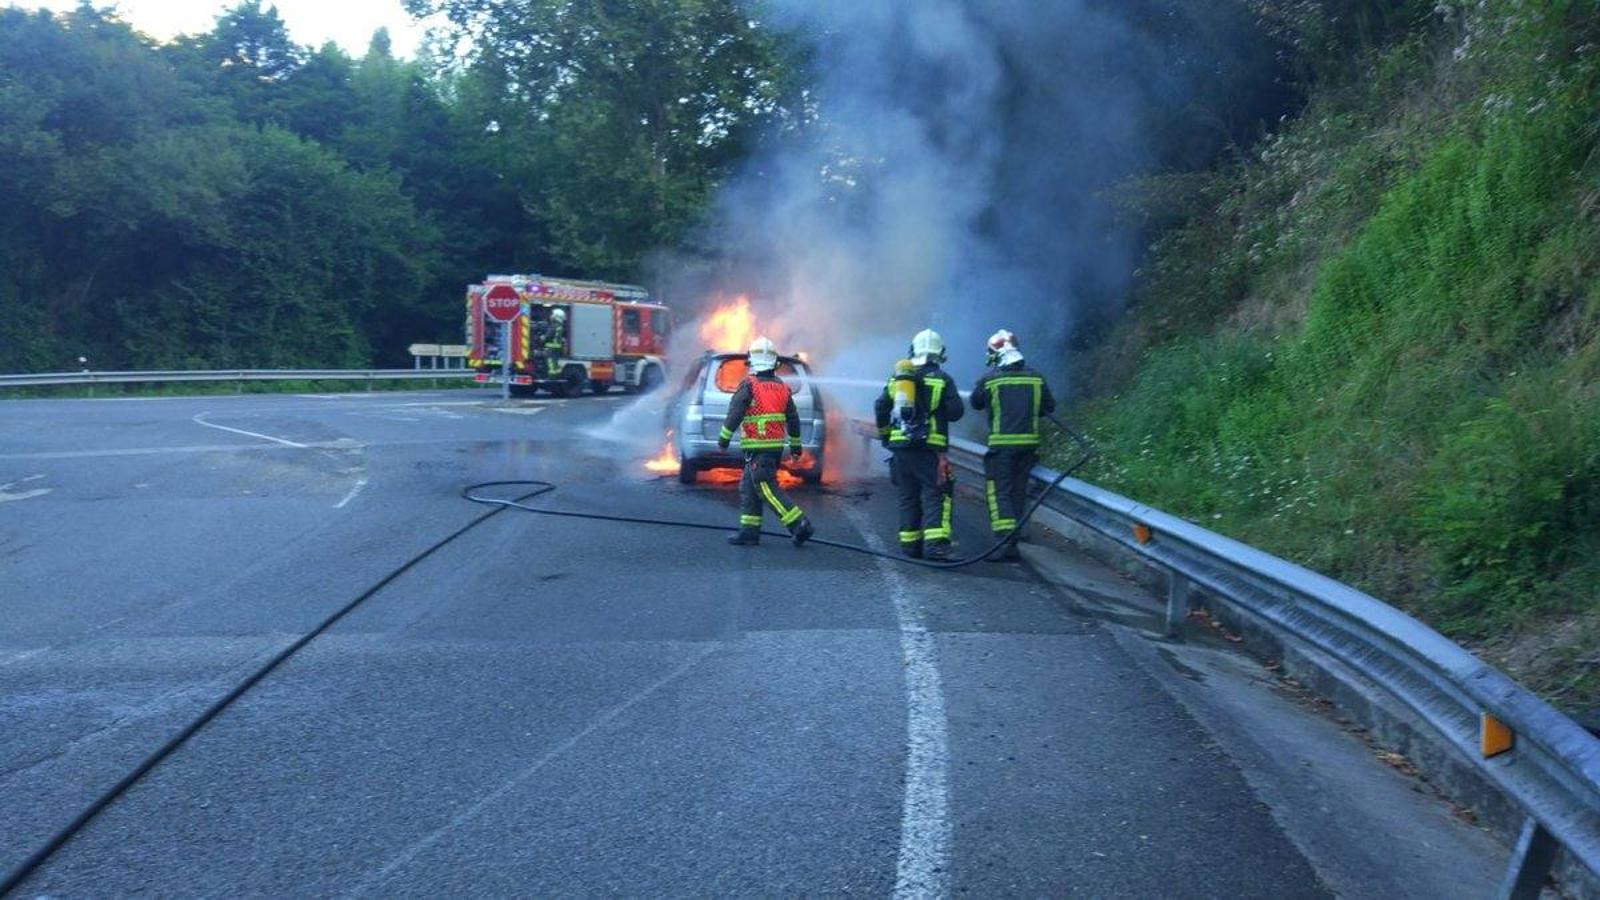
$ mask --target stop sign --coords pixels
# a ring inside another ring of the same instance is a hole
[[[502,283],[491,286],[484,296],[484,311],[489,318],[504,323],[513,321],[521,310],[521,299],[517,292],[511,285]]]

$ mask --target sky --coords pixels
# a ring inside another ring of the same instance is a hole
[[[295,42],[316,47],[332,39],[351,54],[358,55],[365,52],[372,34],[378,27],[388,27],[396,56],[413,56],[426,30],[403,11],[401,0],[271,0],[265,5],[276,6]],[[115,6],[123,18],[139,30],[153,37],[166,40],[181,33],[208,31],[220,13],[234,5],[237,0],[96,0],[96,6]],[[79,0],[0,0],[0,5],[66,11],[76,7]]]

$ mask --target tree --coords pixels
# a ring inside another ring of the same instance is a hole
[[[206,35],[178,41],[170,52],[175,62],[210,93],[230,103],[241,120],[256,124],[283,123],[285,114],[280,105],[282,84],[297,72],[305,62],[306,52],[290,39],[285,25],[275,6],[262,7],[262,0],[243,0],[218,17],[216,27]]]
[[[469,75],[492,100],[485,123],[507,149],[506,170],[522,201],[547,230],[551,254],[573,270],[614,277],[631,276],[644,253],[679,239],[705,206],[718,180],[747,152],[756,134],[778,114],[791,76],[773,36],[756,28],[737,0],[549,0],[484,7],[473,0],[407,0],[416,14],[443,13],[454,26],[455,36],[473,42]]]

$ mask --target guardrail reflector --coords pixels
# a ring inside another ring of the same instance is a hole
[[[1483,757],[1490,758],[1508,751],[1513,747],[1515,740],[1515,733],[1505,724],[1489,713],[1481,713],[1481,751]]]
[[[1132,530],[1136,541],[1141,545],[1149,543],[1153,536],[1151,529],[1142,523],[1138,523],[1133,526]]]

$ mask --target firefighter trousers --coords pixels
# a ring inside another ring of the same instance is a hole
[[[782,456],[777,450],[747,453],[740,485],[740,525],[743,532],[760,532],[763,519],[763,504],[771,507],[782,525],[791,530],[804,518],[803,512],[790,499],[778,484],[777,475]]]
[[[991,527],[997,537],[1011,536],[1017,530],[1019,520],[1026,508],[1031,473],[1038,461],[1038,452],[1033,447],[991,448],[984,457],[987,502]]]
[[[953,486],[942,477],[940,454],[931,448],[893,450],[892,456],[893,480],[898,490],[900,517],[899,539],[902,549],[911,551],[926,545],[931,550],[948,550],[951,540],[951,520],[953,508]]]

